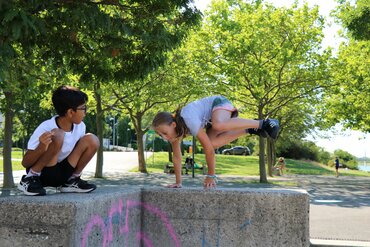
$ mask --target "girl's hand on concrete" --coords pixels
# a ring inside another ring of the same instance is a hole
[[[181,183],[179,184],[178,183],[169,185],[165,186],[168,188],[182,188],[182,184]]]
[[[204,188],[207,189],[211,189],[216,188],[216,182],[215,178],[207,177],[206,177],[204,181]]]

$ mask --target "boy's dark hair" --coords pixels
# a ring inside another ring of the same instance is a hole
[[[87,94],[81,91],[77,88],[76,87],[68,86],[63,85],[63,86],[58,87],[53,93],[52,97],[52,101],[57,114],[60,116],[64,116],[67,112],[70,109],[74,109],[72,110],[76,111],[78,106],[85,104],[88,100],[88,98]]]
[[[177,137],[185,137],[189,132],[189,130],[184,120],[181,116],[180,114],[181,112],[181,108],[177,109],[175,114],[172,114],[168,112],[161,112],[157,113],[152,122],[152,127],[155,128],[163,124],[165,124],[169,125],[173,122],[176,122],[176,126],[175,131],[177,133]]]

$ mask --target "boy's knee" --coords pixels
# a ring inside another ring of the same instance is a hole
[[[62,147],[64,139],[64,134],[66,133],[62,130],[57,128],[52,130],[53,135],[52,140],[53,144],[60,148]]]
[[[93,134],[89,133],[87,133],[83,138],[82,136],[83,141],[87,143],[89,145],[87,146],[97,150],[99,147],[100,146],[100,142],[97,136]]]

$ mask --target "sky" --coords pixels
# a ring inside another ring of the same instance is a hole
[[[315,142],[317,146],[323,147],[326,151],[332,152],[337,149],[341,149],[346,151],[357,157],[370,157],[370,134],[366,134],[358,131],[348,130],[342,130],[341,126],[337,124],[332,131],[319,132],[307,138]],[[326,18],[327,26],[324,30],[325,37],[322,44],[324,48],[329,46],[337,50],[340,43],[344,40],[339,37],[338,32],[340,30],[340,26],[336,24],[330,16],[330,12],[338,5],[334,0],[309,0],[305,1],[299,0],[298,2],[300,6],[306,1],[310,7],[317,5],[319,6],[319,13]],[[293,4],[294,0],[265,0],[277,7],[288,7]],[[194,0],[195,4],[199,10],[204,11],[212,0]]]

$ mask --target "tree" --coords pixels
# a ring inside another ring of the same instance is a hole
[[[4,113],[5,122],[4,129],[4,150],[3,154],[4,158],[4,187],[13,187],[14,183],[12,173],[11,152],[13,144],[13,139],[17,137],[13,135],[13,119],[16,117],[19,121],[21,130],[20,134],[25,142],[36,127],[43,119],[41,117],[50,116],[50,111],[40,111],[40,103],[44,95],[35,89],[40,77],[45,81],[48,81],[48,74],[49,70],[46,69],[37,71],[38,75],[35,75],[36,68],[40,69],[39,64],[32,59],[35,52],[25,52],[21,47],[17,47],[14,51],[18,53],[18,58],[9,59],[10,64],[7,71],[3,71],[3,76],[0,80],[0,90],[4,97],[0,100],[1,112]],[[49,84],[44,87],[37,86],[39,87],[36,89],[48,88]],[[28,59],[24,58],[26,53],[28,55]]]
[[[330,50],[321,51],[322,32],[324,21],[319,15],[317,7],[311,9],[306,5],[301,8],[294,6],[290,9],[284,8],[277,8],[259,1],[222,1],[214,1],[209,11],[205,13],[205,18],[202,28],[198,33],[197,45],[200,55],[196,63],[211,70],[213,75],[208,80],[217,80],[217,90],[222,91],[232,98],[241,103],[243,107],[252,113],[252,117],[260,119],[277,117],[284,123],[284,118],[289,119],[290,115],[282,115],[290,111],[285,110],[297,105],[307,103],[309,99],[314,99],[321,92],[321,88],[328,84],[329,77],[327,69],[327,61],[331,55]],[[260,182],[267,182],[264,158],[265,150],[265,140],[261,138],[259,142],[260,158]],[[302,117],[302,125],[309,115],[305,114]]]
[[[96,111],[97,133],[101,142],[102,140],[104,112],[113,109],[115,104],[103,99],[105,89],[118,84],[120,89],[125,93],[130,82],[143,78],[162,64],[166,60],[165,52],[178,46],[190,27],[198,22],[201,13],[189,5],[189,1],[168,1],[164,0],[151,2],[133,1],[128,2],[118,1],[85,1],[81,3],[77,1],[59,1],[56,7],[50,9],[45,18],[52,28],[49,43],[53,40],[61,40],[49,51],[57,56],[59,52],[65,55],[61,57],[63,63],[73,70],[76,74],[80,75],[80,81],[85,88],[93,90],[97,106]],[[102,149],[100,147],[97,157],[96,177],[101,177],[103,160]]]
[[[1,110],[4,115],[5,120],[3,158],[4,156],[4,180],[3,187],[14,187],[12,172],[11,158],[12,138],[13,120],[15,113],[21,109],[20,99],[22,94],[22,88],[27,88],[27,80],[24,75],[30,68],[30,63],[25,60],[25,56],[29,54],[34,43],[34,37],[38,35],[38,29],[42,28],[35,18],[29,13],[25,9],[19,8],[13,4],[13,1],[0,1],[0,14],[1,18],[0,23],[0,90],[2,95],[1,100]]]
[[[370,7],[368,1],[357,1],[357,8],[353,7],[346,3],[340,6],[337,11],[336,16],[338,21],[343,23],[344,27],[347,27],[350,31],[342,33],[348,40],[340,45],[337,57],[331,64],[331,69],[333,80],[335,83],[336,87],[326,92],[323,96],[323,106],[320,114],[326,121],[326,125],[329,126],[340,122],[346,128],[356,129],[367,132],[370,132],[370,117],[368,113],[370,109],[370,100],[369,96],[370,92],[370,43],[368,35],[369,21],[368,15]],[[351,21],[359,17],[367,19],[367,24],[358,24],[358,29],[354,29],[353,25],[350,25]]]
[[[370,117],[368,113],[370,109],[370,100],[369,96],[370,92],[370,63],[369,59],[370,53],[370,41],[360,41],[350,40],[348,44],[344,43],[340,46],[337,58],[332,64],[332,69],[333,79],[337,86],[331,90],[327,91],[324,95],[323,101],[324,107],[321,107],[321,111],[320,114],[326,121],[327,126],[334,125],[337,123],[342,123],[345,128],[349,128],[361,130],[366,132],[370,132]]]
[[[339,5],[336,11],[336,15],[339,20],[343,23],[344,27],[348,29],[353,38],[357,40],[370,40],[370,2],[366,0],[357,0],[355,6],[351,5],[351,1],[342,0],[338,0]]]
[[[112,105],[102,102],[104,84],[114,81],[124,82],[145,77],[148,73],[153,71],[165,61],[164,53],[178,46],[190,27],[200,19],[200,12],[191,6],[189,1],[178,0],[172,1],[167,0],[146,2],[140,1],[120,1],[116,0],[90,1],[69,1],[61,0],[47,1],[37,0],[35,1],[12,1],[8,3],[1,2],[1,12],[4,16],[2,32],[0,36],[1,53],[7,54],[0,62],[4,65],[8,63],[7,57],[15,57],[12,46],[17,42],[22,46],[33,47],[38,46],[43,52],[39,54],[39,59],[50,61],[57,68],[68,73],[74,73],[78,78],[82,89],[93,91],[96,100],[97,134],[102,142],[104,110],[112,109]],[[98,151],[96,177],[102,177],[102,149]]]
[[[123,109],[129,115],[137,136],[138,151],[139,171],[145,173],[147,172],[144,156],[144,150],[143,135],[149,130],[152,118],[158,108],[167,106],[167,111],[175,110],[180,104],[184,104],[190,97],[196,97],[198,90],[192,78],[187,73],[189,67],[185,66],[186,61],[184,54],[185,51],[182,47],[169,55],[169,60],[155,72],[150,74],[145,79],[130,82],[126,82],[123,89],[116,85],[113,90],[115,95],[119,102],[116,106]]]

